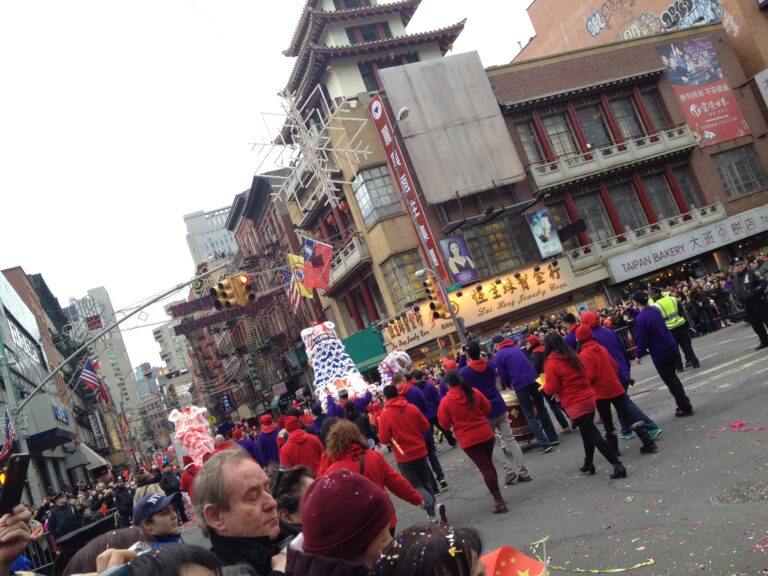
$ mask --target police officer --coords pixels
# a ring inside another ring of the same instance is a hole
[[[737,257],[732,260],[732,272],[733,296],[744,305],[746,318],[760,339],[760,344],[755,350],[768,348],[768,334],[765,327],[768,323],[768,305],[763,299],[766,289],[766,278],[756,270],[749,268],[747,260]]]
[[[653,305],[657,307],[660,311],[667,327],[672,333],[680,348],[684,353],[686,362],[685,367],[693,366],[693,368],[699,368],[700,364],[692,347],[688,323],[682,313],[679,301],[668,292],[661,292],[661,288],[655,287],[651,289],[651,295],[653,299]],[[676,363],[676,367],[678,371],[682,371],[683,365],[678,352]]]

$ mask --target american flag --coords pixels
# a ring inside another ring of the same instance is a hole
[[[0,462],[6,459],[10,454],[17,437],[16,436],[15,430],[12,424],[10,413],[7,406],[5,409],[5,434],[6,436],[5,441],[0,452]]]
[[[288,293],[294,313],[298,314],[301,303],[301,295],[297,287],[294,282],[293,275],[291,271],[287,269],[278,269],[276,273],[275,280],[281,283],[285,288]]]
[[[302,297],[297,286],[296,285],[294,280],[291,280],[290,285],[289,291],[289,295],[293,309],[294,313],[298,314],[300,309]]]
[[[92,362],[88,360],[80,375],[80,380],[85,383],[89,390],[98,392],[99,396],[101,397],[105,404],[109,405],[109,397],[107,391],[97,373]]]

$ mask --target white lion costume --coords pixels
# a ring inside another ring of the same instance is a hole
[[[207,408],[196,406],[187,406],[180,409],[175,409],[170,412],[168,419],[175,427],[176,438],[187,454],[193,458],[195,465],[202,466],[203,462],[203,456],[207,453],[212,453],[214,449],[214,442],[209,431],[209,424],[206,417]]]
[[[345,389],[349,391],[350,398],[363,395],[370,387],[365,381],[346,351],[335,330],[335,325],[331,322],[327,321],[302,330],[301,335],[311,364],[314,371],[314,389],[315,397],[319,399],[324,409],[327,409],[326,402],[327,395],[332,395],[337,402],[339,391]]]
[[[378,368],[381,378],[381,384],[382,388],[391,383],[393,375],[397,373],[404,374],[409,372],[412,366],[412,361],[407,353],[401,350],[395,350],[385,357],[383,361],[379,364]]]

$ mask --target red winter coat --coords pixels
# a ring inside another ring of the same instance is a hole
[[[392,444],[396,462],[410,462],[427,456],[426,440],[423,434],[427,433],[430,429],[430,425],[420,410],[415,406],[409,403],[405,397],[401,396],[387,400],[378,422],[379,426],[378,435],[382,444]]]
[[[576,368],[561,354],[553,351],[547,358],[545,365],[545,385],[543,389],[547,394],[557,394],[563,407],[568,415],[572,420],[589,413],[594,413],[596,409],[595,398],[589,380],[584,371]]]
[[[194,495],[193,488],[194,480],[200,469],[200,467],[194,464],[189,464],[184,469],[181,475],[180,486],[181,491],[188,493],[190,499],[194,504]]]
[[[323,446],[320,440],[315,436],[306,432],[302,429],[297,429],[290,433],[286,442],[280,450],[280,459],[282,466],[289,468],[298,465],[303,465],[309,467],[316,476],[320,467],[321,457],[323,450]]]
[[[365,460],[363,468],[363,475],[371,480],[383,489],[387,489],[396,496],[414,505],[420,505],[423,500],[421,496],[404,477],[400,474],[375,450],[364,450],[360,445],[355,445],[343,454],[335,455],[331,464],[323,474],[340,469],[345,469],[359,474],[361,470],[361,455],[365,453]],[[395,527],[397,520],[394,513],[390,523],[390,527]]]
[[[440,425],[444,430],[452,427],[461,448],[464,449],[493,439],[495,435],[486,416],[491,411],[491,404],[484,394],[473,388],[472,389],[474,400],[473,406],[469,408],[467,396],[461,388],[457,386],[449,389],[446,395],[442,400],[438,409],[438,418]]]
[[[582,350],[578,353],[585,372],[593,388],[593,392],[596,400],[611,399],[622,395],[625,391],[618,377],[618,366],[607,350],[595,340],[590,340],[582,343]]]

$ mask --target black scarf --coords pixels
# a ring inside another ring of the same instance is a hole
[[[226,537],[210,532],[211,550],[221,561],[224,566],[242,563],[246,563],[252,566],[260,576],[267,576],[272,572],[271,557],[279,551],[273,545],[271,540],[267,537],[248,538],[244,537]]]

